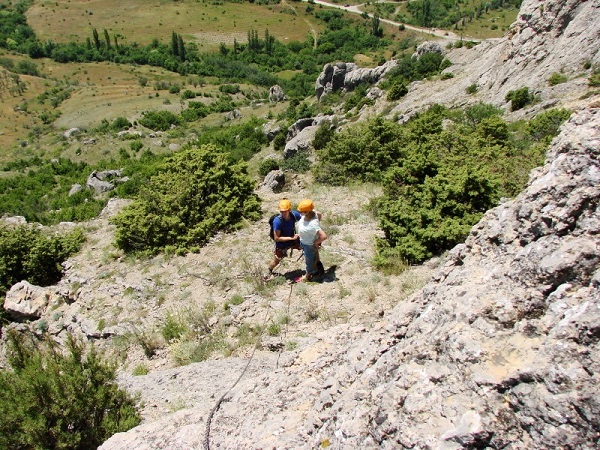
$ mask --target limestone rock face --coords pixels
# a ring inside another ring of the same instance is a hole
[[[33,285],[26,281],[22,281],[12,286],[7,293],[4,303],[4,309],[10,317],[16,320],[33,319],[39,319],[48,305],[50,300],[50,296],[47,289]]]
[[[408,117],[415,111],[436,103],[451,106],[458,106],[482,101],[504,107],[508,112],[509,106],[505,98],[509,91],[527,87],[540,98],[540,102],[514,114],[515,118],[551,107],[557,103],[579,105],[589,88],[587,80],[594,64],[600,64],[600,20],[600,2],[583,0],[550,0],[544,1],[524,0],[519,15],[507,34],[499,40],[482,42],[471,49],[462,48],[453,50],[446,55],[453,65],[446,70],[454,75],[451,81],[437,83],[427,82],[414,82],[409,88],[409,93],[389,111],[388,117]],[[554,86],[549,85],[548,80],[552,74],[558,72],[567,76],[568,81]],[[472,85],[477,86],[477,95],[465,95],[466,88]]]

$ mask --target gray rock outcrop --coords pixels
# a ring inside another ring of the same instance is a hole
[[[509,106],[505,98],[509,91],[527,87],[538,95],[539,102],[513,114],[517,118],[552,106],[557,103],[578,105],[589,89],[587,80],[594,65],[600,64],[600,21],[596,19],[600,14],[600,2],[581,0],[549,0],[543,2],[524,0],[519,15],[507,34],[499,40],[482,42],[471,49],[464,48],[452,50],[447,57],[453,64],[448,70],[454,75],[450,86],[446,83],[418,82],[411,84],[408,94],[389,111],[388,117],[408,117],[413,112],[433,104],[440,104],[458,106],[470,103],[485,102],[503,106],[508,112]],[[569,81],[553,86],[549,85],[548,80],[553,73],[563,73]],[[477,86],[477,95],[465,96],[465,90],[472,85]]]
[[[427,53],[437,53],[443,55],[444,51],[441,45],[437,42],[426,41],[418,45],[416,50],[412,57],[417,59]]]
[[[262,185],[269,190],[273,192],[281,192],[285,184],[285,175],[283,171],[279,170],[273,170],[266,175],[263,181]]]
[[[94,190],[95,196],[114,189],[116,183],[124,182],[129,179],[126,177],[122,177],[122,172],[119,170],[107,170],[103,171],[93,171],[88,177],[86,184],[86,188]]]
[[[241,111],[239,109],[235,109],[231,111],[230,111],[225,114],[225,120],[230,121],[232,121],[238,119],[242,117]]]
[[[75,127],[76,128],[71,128],[65,131],[64,130],[63,137],[68,139],[72,137],[74,137],[82,133],[80,129]]]
[[[264,124],[263,123],[262,129],[263,133],[267,138],[270,143],[273,139],[274,139],[277,134],[281,132],[281,126],[277,123],[274,121],[270,121]]]
[[[318,100],[323,96],[333,92],[340,91],[344,92],[353,90],[360,84],[364,83],[373,84],[380,80],[389,70],[397,65],[397,60],[391,60],[375,68],[360,68],[354,63],[349,63],[341,62],[333,64],[327,63],[318,77],[315,83],[315,94]]]
[[[278,85],[275,85],[269,88],[269,101],[273,103],[285,101],[286,97],[284,92],[282,88]]]
[[[287,142],[284,148],[283,154],[285,158],[289,158],[295,155],[300,152],[309,152],[313,148],[312,145],[317,131],[319,127],[317,125],[313,125],[304,128],[297,134]]]
[[[82,191],[83,190],[83,186],[77,183],[75,185],[74,183],[69,191],[68,196],[72,196]]]

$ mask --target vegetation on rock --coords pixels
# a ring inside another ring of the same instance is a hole
[[[461,111],[447,109],[438,105],[416,116],[404,125],[378,118],[333,136],[331,140],[319,154],[319,160],[313,172],[319,182],[337,185],[353,181],[381,183],[385,192],[378,206],[380,225],[386,236],[378,241],[377,265],[383,268],[394,266],[393,260],[399,258],[411,263],[419,263],[460,243],[486,210],[494,206],[501,197],[513,197],[523,188],[530,170],[542,163],[549,138],[557,134],[559,125],[570,115],[569,111],[559,109],[545,112],[527,124],[516,124],[511,128],[499,115],[501,111],[492,105],[478,104]]]

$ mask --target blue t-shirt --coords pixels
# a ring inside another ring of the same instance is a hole
[[[301,215],[298,211],[292,210],[291,212],[290,219],[286,221],[281,215],[276,216],[273,222],[273,231],[281,231],[280,236],[285,237],[293,237],[295,233],[295,225],[297,221],[301,219]],[[295,241],[287,241],[285,242],[276,242],[276,246],[282,248],[287,247],[296,243]]]

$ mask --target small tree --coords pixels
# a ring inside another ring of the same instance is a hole
[[[63,273],[61,263],[70,255],[78,251],[84,239],[83,233],[79,229],[69,234],[46,236],[37,228],[30,226],[20,226],[12,228],[4,227],[0,229],[0,298],[14,284],[22,280],[27,280],[33,284],[48,285],[57,282]]]
[[[188,146],[166,160],[162,168],[141,191],[136,201],[112,220],[116,226],[116,245],[126,251],[144,251],[151,254],[166,249],[175,250],[181,253],[193,251],[207,242],[210,237],[219,231],[225,231],[237,228],[243,219],[257,220],[260,216],[260,201],[253,191],[254,185],[246,170],[246,164],[242,162],[233,164],[225,153],[218,150],[214,145],[208,144],[197,148]]]
[[[511,102],[511,111],[515,111],[523,108],[528,104],[532,102],[533,98],[529,91],[529,87],[523,87],[516,90],[512,90],[507,93],[505,100]]]
[[[54,342],[48,339],[40,347],[14,332],[8,333],[9,341],[8,361],[12,370],[0,370],[0,449],[24,449],[28,448],[88,450],[95,449],[113,434],[126,431],[139,424],[141,420],[134,399],[116,385],[116,368],[103,361],[93,347],[85,353],[83,345],[70,336],[67,342],[67,354],[63,354]]]

